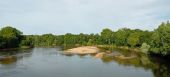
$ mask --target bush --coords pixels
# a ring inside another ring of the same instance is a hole
[[[149,49],[150,49],[150,45],[146,44],[148,43],[143,43],[141,47],[142,48],[140,48],[143,53],[148,53]]]
[[[150,52],[157,54],[160,52],[160,48],[152,48],[151,47]]]

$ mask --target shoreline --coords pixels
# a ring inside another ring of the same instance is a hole
[[[25,49],[34,48],[32,47],[19,47],[15,48],[8,48],[0,49],[0,51],[4,51],[15,50],[21,49]]]
[[[128,50],[133,51],[140,52],[140,49],[138,48],[131,48],[124,46],[120,46],[106,45],[96,45],[92,46],[79,46],[68,49],[65,51],[71,50],[75,50],[73,49],[77,50],[74,48],[78,48],[79,51],[79,47],[81,50],[81,48],[86,50],[88,48],[92,48],[101,49],[108,50],[113,49],[117,49]],[[0,49],[0,51],[3,50],[1,51],[5,50],[3,51],[7,50],[11,50],[22,49],[34,48],[35,47],[24,46],[20,46],[22,47],[12,48],[8,48]],[[51,48],[55,47],[53,48],[58,47],[62,47],[60,46],[34,46],[37,47],[42,47],[44,48],[53,47]]]
[[[16,50],[21,48],[6,48],[4,49],[0,49],[0,51],[4,51],[11,50]]]
[[[108,45],[97,45],[97,47],[105,50],[109,50],[116,49],[125,50],[137,52],[141,52],[140,48],[135,47],[137,48],[132,48],[125,46],[120,46]]]
[[[110,50],[101,51],[101,49],[99,47],[95,46],[82,46],[80,47],[72,48],[65,51],[66,53],[64,54],[73,54],[80,55],[84,54],[85,55],[90,54],[94,54],[94,57],[97,58],[102,58],[108,56],[119,59],[124,60],[132,59],[136,58],[136,55],[125,56],[125,55],[120,52],[114,52]]]
[[[98,47],[94,46],[83,46],[79,47],[73,48],[66,50],[67,53],[76,54],[93,54],[98,53],[100,49]]]

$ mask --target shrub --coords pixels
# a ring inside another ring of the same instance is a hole
[[[150,45],[146,44],[148,43],[143,43],[141,47],[142,48],[140,48],[143,53],[148,53],[149,49],[150,49]]]

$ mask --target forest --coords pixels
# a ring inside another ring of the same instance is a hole
[[[136,29],[123,28],[116,31],[112,31],[111,29],[107,28],[103,29],[101,33],[97,34],[84,34],[82,33],[78,34],[74,34],[68,33],[64,35],[42,34],[44,35],[23,35],[23,33],[19,30],[15,28],[9,26],[5,27],[0,30],[0,49],[17,48],[24,46],[37,47],[42,47],[61,46],[69,46],[76,45],[74,46],[99,45],[106,45],[121,46],[125,46],[131,48],[140,48],[144,53],[161,55],[162,56],[169,56],[170,54],[170,25],[169,20],[168,22],[164,22],[159,25],[157,29],[154,29],[154,31],[151,31]]]

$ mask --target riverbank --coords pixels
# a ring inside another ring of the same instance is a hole
[[[126,50],[130,51],[141,52],[140,48],[131,48],[127,46],[122,46],[110,45],[97,45],[98,48],[106,50],[110,50],[117,49]]]
[[[0,51],[7,51],[14,50],[23,49],[27,49],[32,48],[34,47],[26,46],[20,46],[22,47],[12,48],[8,48],[0,49]]]

